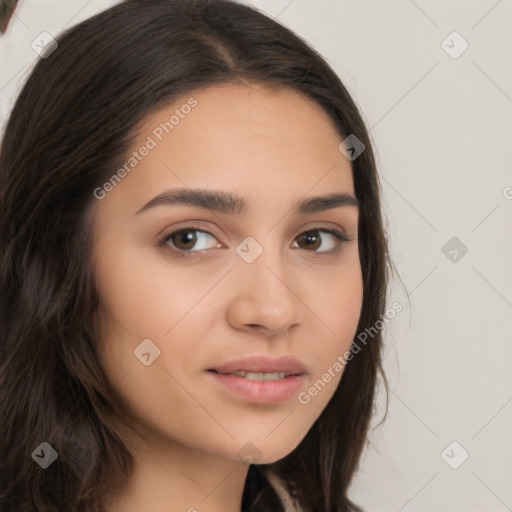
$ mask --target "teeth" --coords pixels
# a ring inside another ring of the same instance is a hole
[[[252,380],[257,380],[261,381],[274,380],[285,378],[285,372],[264,373],[260,372],[253,373],[253,372],[238,371],[233,373],[235,375],[246,378]]]

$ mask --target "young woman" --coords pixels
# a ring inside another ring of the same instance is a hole
[[[360,510],[346,495],[366,439],[381,360],[381,330],[367,339],[362,337],[384,314],[389,260],[380,208],[379,185],[369,137],[357,108],[344,86],[323,59],[294,33],[252,8],[223,0],[128,0],[87,20],[62,34],[37,64],[17,100],[6,127],[0,155],[1,336],[0,511],[133,512],[294,511],[315,512]]]

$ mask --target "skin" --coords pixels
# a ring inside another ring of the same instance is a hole
[[[258,451],[259,463],[270,463],[285,457],[298,445],[328,403],[341,379],[342,371],[305,406],[296,397],[276,404],[252,403],[231,395],[204,370],[219,364],[253,354],[275,357],[293,353],[307,368],[301,391],[307,390],[350,347],[360,315],[363,290],[357,238],[358,206],[340,206],[313,214],[293,215],[292,208],[299,199],[337,192],[354,195],[351,164],[337,148],[342,139],[328,116],[312,101],[288,88],[273,89],[257,84],[228,84],[199,90],[145,118],[132,149],[138,150],[157,127],[192,95],[199,103],[104,199],[96,201],[93,262],[101,305],[98,314],[101,336],[101,362],[108,376],[147,435],[127,440],[136,462],[135,473],[122,493],[113,497],[108,512],[239,511],[248,465],[237,454],[249,441]],[[136,214],[148,201],[166,190],[183,187],[212,189],[237,193],[249,202],[248,214],[231,215],[188,205],[161,205]],[[201,228],[196,244],[182,245],[178,236],[167,243],[167,249],[157,246],[157,240],[179,228]],[[147,367],[134,356],[134,349],[147,337],[160,349],[160,356]],[[249,235],[263,248],[263,253],[250,265],[234,250]],[[334,235],[319,230],[310,244],[298,235],[325,227],[342,229],[350,241],[339,243]],[[179,259],[172,250],[172,242],[195,254]]]

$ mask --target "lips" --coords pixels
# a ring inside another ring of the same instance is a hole
[[[276,405],[288,401],[303,388],[307,379],[307,369],[295,356],[289,355],[273,358],[263,355],[259,356],[254,355],[246,358],[231,361],[209,368],[206,373],[207,377],[211,383],[213,392],[221,392],[223,396],[229,396],[238,400],[242,399],[244,402]]]
[[[276,358],[271,358],[267,356],[253,356],[228,362],[208,369],[208,371],[225,375],[243,371],[249,373],[284,373],[286,377],[291,376],[302,375],[306,373],[306,368],[295,356],[287,355]]]

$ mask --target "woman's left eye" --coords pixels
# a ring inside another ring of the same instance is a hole
[[[158,246],[165,247],[176,253],[179,256],[190,256],[195,253],[199,253],[211,248],[220,247],[220,243],[214,244],[208,248],[207,243],[207,238],[217,239],[214,235],[206,231],[192,227],[180,229],[166,235],[158,241]],[[306,246],[304,247],[294,245],[308,250],[312,249],[316,252],[335,252],[339,247],[341,243],[349,241],[348,237],[340,230],[323,228],[317,228],[308,230],[300,234],[295,240],[296,245],[298,240]],[[324,236],[319,236],[319,233],[328,234],[331,238],[327,238],[327,248],[323,247],[324,243]],[[200,247],[194,247],[199,243]]]
[[[330,242],[327,243],[328,248],[321,250],[315,250],[315,252],[335,252],[343,242],[348,242],[349,240],[347,236],[342,231],[335,229],[329,229],[323,228],[321,229],[314,229],[306,231],[297,237],[297,240],[302,240],[309,244],[309,248],[315,249],[322,245],[323,241],[323,237],[318,236],[317,233],[325,233],[331,236]]]

